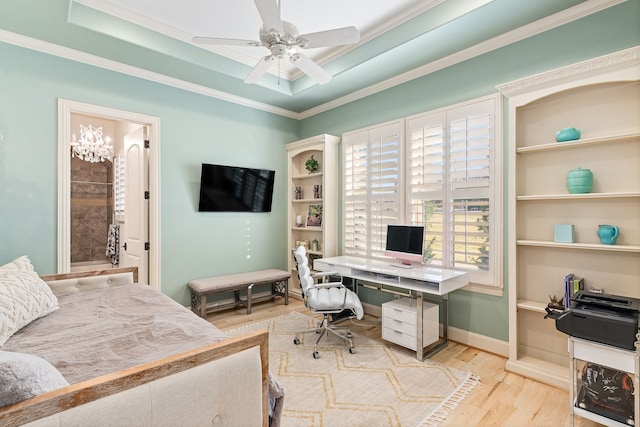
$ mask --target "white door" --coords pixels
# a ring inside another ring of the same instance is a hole
[[[148,251],[145,247],[149,234],[148,217],[149,201],[144,197],[148,187],[147,152],[144,146],[144,126],[140,126],[138,129],[125,136],[124,140],[125,158],[125,206],[124,225],[122,229],[122,242],[120,256],[120,263],[121,267],[138,266],[138,282],[143,283],[149,283],[148,269],[149,265]]]

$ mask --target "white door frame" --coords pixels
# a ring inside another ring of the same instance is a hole
[[[130,122],[148,126],[149,132],[148,137],[150,142],[149,157],[149,190],[151,196],[149,202],[149,239],[150,243],[149,258],[149,285],[156,290],[161,290],[160,273],[160,175],[160,118],[119,110],[58,98],[58,248],[57,265],[58,273],[65,273],[70,271],[70,254],[71,250],[70,237],[71,233],[70,226],[70,184],[71,166],[70,151],[71,131],[70,126],[72,113],[104,117],[114,120]]]

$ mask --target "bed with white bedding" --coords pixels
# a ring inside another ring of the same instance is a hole
[[[159,292],[137,282],[134,268],[38,277],[24,257],[0,268],[0,304],[0,315],[4,315],[0,332],[0,425],[158,425],[268,425],[268,344],[266,331],[230,339],[208,322]],[[23,288],[35,288],[35,301],[28,295],[21,294]],[[32,313],[35,305],[44,314]],[[50,293],[41,288],[45,281]],[[13,306],[5,300],[15,299]]]

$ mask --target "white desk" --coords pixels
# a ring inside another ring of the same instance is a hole
[[[464,272],[425,266],[415,266],[411,268],[404,268],[394,267],[390,261],[385,261],[346,256],[316,259],[313,266],[316,271],[334,271],[345,277],[353,278],[356,282],[356,290],[359,281],[367,282],[361,286],[395,294],[416,298],[417,318],[416,326],[417,348],[417,359],[423,361],[424,357],[446,346],[448,342],[448,293],[461,288],[469,283],[468,274]],[[441,297],[441,301],[443,312],[443,339],[425,349],[422,342],[423,332],[422,306],[424,293]]]

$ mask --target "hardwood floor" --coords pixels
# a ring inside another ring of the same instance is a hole
[[[440,425],[446,426],[570,426],[570,417],[568,412],[569,392],[505,371],[506,358],[451,341],[448,346],[430,358],[435,361],[454,368],[470,371],[480,378],[480,382],[467,397]],[[275,303],[267,302],[255,304],[251,315],[247,315],[245,309],[223,311],[210,314],[208,320],[223,331],[286,314],[295,311],[309,315],[301,300],[291,297],[289,305],[285,306],[280,298]],[[381,340],[381,329],[379,319],[371,316],[366,316],[362,321],[354,322],[350,325],[354,333]],[[580,417],[575,417],[574,425],[580,427],[590,427],[600,425]]]

